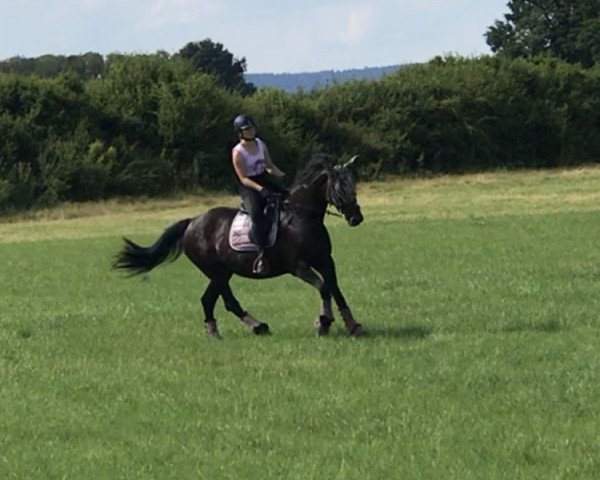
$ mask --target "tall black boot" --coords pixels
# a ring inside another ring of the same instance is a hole
[[[265,258],[264,257],[264,249],[261,249],[258,255],[253,264],[253,273],[261,275],[266,273],[267,271],[267,263]]]

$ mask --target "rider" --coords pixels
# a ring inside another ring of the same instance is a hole
[[[264,208],[267,198],[275,193],[286,193],[285,187],[278,181],[286,175],[273,163],[266,144],[256,136],[256,128],[252,118],[247,115],[241,114],[236,117],[233,123],[235,132],[239,135],[239,142],[232,150],[232,160],[235,171],[241,183],[240,190],[243,203],[252,220],[252,237],[259,248],[259,253],[253,265],[253,273],[263,274],[267,271],[267,267],[264,253],[268,240],[268,225],[265,225]]]

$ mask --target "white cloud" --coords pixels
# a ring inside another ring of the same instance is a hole
[[[138,29],[156,28],[197,23],[214,20],[217,15],[224,14],[226,10],[222,2],[214,0],[155,0],[150,4],[149,8],[145,8],[138,25]]]
[[[350,45],[359,43],[364,40],[371,30],[373,25],[374,10],[372,4],[368,5],[352,6],[347,8],[345,23],[344,27],[340,33],[340,40],[344,43]]]
[[[98,0],[81,0],[81,6],[85,9],[93,9],[100,5],[100,1]]]

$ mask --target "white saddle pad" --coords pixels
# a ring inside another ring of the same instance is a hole
[[[229,243],[232,249],[242,252],[258,251],[258,246],[251,241],[249,233],[252,223],[249,215],[245,212],[239,211],[232,222],[229,234]],[[269,247],[273,246],[276,240],[277,232],[277,225],[275,222],[270,229],[268,240],[268,245]]]

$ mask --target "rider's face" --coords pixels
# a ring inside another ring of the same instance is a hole
[[[246,139],[251,140],[255,138],[256,132],[255,128],[252,124],[247,127],[242,129],[241,133],[242,137],[242,138]]]

